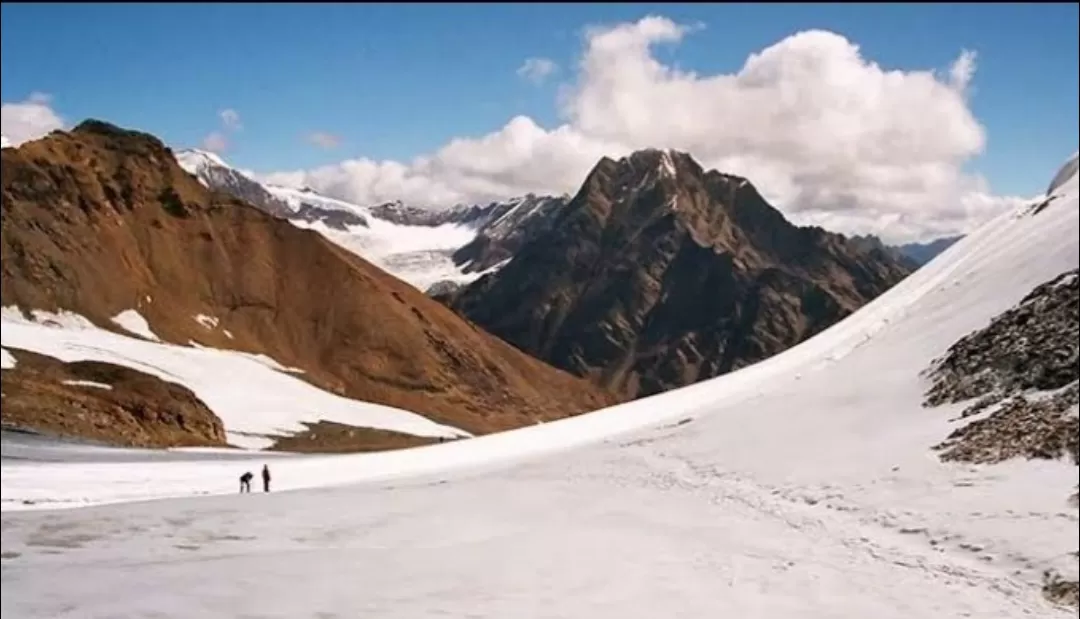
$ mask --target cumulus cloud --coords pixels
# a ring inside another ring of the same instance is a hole
[[[311,144],[320,148],[329,150],[335,148],[340,145],[341,141],[340,137],[336,135],[324,132],[320,132],[316,131],[311,133],[306,136],[306,140]]]
[[[219,115],[223,128],[229,131],[235,131],[241,129],[242,127],[239,113],[235,110],[230,108],[220,110]]]
[[[203,138],[201,145],[204,150],[216,153],[221,153],[227,150],[229,146],[229,139],[225,134],[219,131],[213,131]]]
[[[52,97],[43,93],[32,93],[26,100],[19,102],[7,102],[0,104],[0,131],[7,140],[10,145],[15,146],[44,136],[50,132],[64,127],[65,123],[62,117],[51,107]]]
[[[526,59],[523,63],[516,71],[517,75],[537,85],[541,84],[548,78],[557,72],[559,66],[552,60],[547,58],[537,57],[532,57]]]
[[[1021,200],[992,196],[984,179],[964,172],[964,164],[984,149],[986,133],[969,108],[967,97],[976,69],[976,53],[962,49],[950,67],[887,69],[862,56],[859,46],[837,34],[819,30],[801,31],[749,56],[737,72],[703,76],[666,65],[652,53],[657,44],[674,45],[699,28],[652,15],[633,23],[587,29],[573,80],[560,91],[557,102],[561,125],[547,130],[528,117],[514,117],[501,129],[477,138],[457,138],[435,152],[407,162],[355,159],[315,169],[265,175],[272,182],[308,186],[337,197],[365,204],[398,199],[420,206],[436,207],[505,198],[527,192],[572,194],[602,155],[618,157],[645,146],[689,151],[703,166],[748,177],[764,195],[793,220],[847,232],[876,232],[895,242],[965,231]]]
[[[231,135],[242,129],[241,118],[239,113],[235,110],[230,108],[219,110],[218,116],[220,124],[219,128],[212,131],[205,136],[201,143],[201,148],[211,152],[220,154],[225,152],[231,146]]]

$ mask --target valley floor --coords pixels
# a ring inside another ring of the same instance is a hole
[[[117,456],[73,464],[35,460],[33,447],[0,464],[3,489],[1,603],[4,618],[320,617],[482,618],[683,617],[907,619],[1076,617],[1076,610],[1052,606],[1041,594],[1042,574],[1048,569],[1076,581],[1080,520],[1068,500],[1079,480],[1073,462],[1012,460],[996,465],[945,464],[932,449],[959,425],[963,403],[923,409],[923,369],[957,340],[1016,303],[1035,286],[1077,266],[1076,182],[1069,197],[1037,213],[1005,214],[849,318],[785,354],[720,378],[570,419],[505,433],[394,452],[338,456],[258,455],[259,460],[162,458],[136,464]],[[274,474],[274,493],[237,495],[236,476],[266,461]]]
[[[474,475],[296,492],[180,499],[47,512],[3,513],[2,611],[5,617],[553,617],[769,617],[982,618],[1075,616],[1075,612],[1050,608],[1030,581],[1023,557],[975,546],[980,529],[991,525],[1021,527],[1031,516],[1053,521],[1057,535],[1077,534],[1076,516],[1063,513],[1015,513],[1013,524],[980,513],[977,499],[965,514],[920,513],[918,495],[946,491],[899,478],[857,487],[851,496],[827,487],[769,487],[741,476],[688,460],[662,440],[608,448],[564,464],[522,464],[500,475]],[[953,490],[977,498],[985,480],[971,474]],[[867,493],[880,495],[893,492],[896,509],[861,504]],[[1053,487],[1061,473],[1047,466],[1043,485]],[[281,459],[270,464],[287,472]]]

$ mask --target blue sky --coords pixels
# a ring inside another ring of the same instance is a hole
[[[306,168],[356,156],[404,160],[433,151],[457,136],[479,136],[501,128],[513,115],[526,114],[547,128],[556,125],[556,81],[537,87],[514,74],[526,56],[543,56],[570,67],[581,52],[581,31],[587,25],[632,20],[655,13],[682,22],[702,22],[707,28],[658,53],[664,60],[703,74],[737,71],[748,56],[799,30],[824,27],[859,43],[863,54],[886,68],[945,69],[964,48],[979,53],[971,106],[988,133],[987,152],[972,164],[991,180],[996,192],[1026,194],[1040,191],[1061,161],[1076,149],[1078,138],[1078,4],[740,5],[573,5],[209,4],[192,5],[3,4],[1,24],[2,101],[23,101],[32,91],[52,94],[54,107],[70,122],[93,116],[155,133],[173,145],[195,145],[218,126],[217,112],[228,107],[240,112],[244,129],[234,136],[228,158],[242,167],[263,170]],[[302,138],[314,130],[340,135],[343,144],[331,151],[310,146]]]

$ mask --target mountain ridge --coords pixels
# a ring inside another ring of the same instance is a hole
[[[412,411],[476,433],[507,429],[596,408],[614,400],[610,395],[507,346],[464,321],[422,293],[312,231],[305,230],[226,193],[207,189],[178,165],[169,148],[153,136],[89,120],[72,129],[3,152],[3,305],[31,309],[76,311],[106,329],[117,330],[110,317],[132,308],[146,317],[155,333],[168,342],[240,349],[267,355],[284,365],[304,369],[303,379],[329,392]],[[221,324],[209,331],[194,318],[209,315]]]
[[[524,246],[506,266],[441,299],[466,316],[521,349],[629,397],[653,394],[723,373],[771,355],[823,329],[902,279],[911,271],[883,250],[855,246],[844,237],[816,227],[796,227],[766,201],[746,178],[704,169],[686,153],[648,148],[619,159],[601,158],[570,203],[558,213],[549,230]],[[703,297],[703,289],[719,291]]]

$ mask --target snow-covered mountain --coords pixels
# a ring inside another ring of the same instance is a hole
[[[189,149],[176,152],[175,156],[181,167],[194,176],[205,186],[227,192],[250,203],[275,216],[286,217],[292,214],[287,205],[270,193],[260,184],[230,166],[216,154],[196,149]]]
[[[310,188],[294,188],[260,183],[234,168],[216,154],[190,149],[176,152],[176,157],[181,166],[207,186],[231,193],[274,215],[287,218],[298,226],[314,229],[341,246],[357,254],[397,277],[424,291],[436,283],[455,284],[467,283],[502,265],[523,239],[542,226],[540,221],[531,221],[565,203],[566,199],[530,196],[484,205],[464,205],[437,211],[409,206],[396,202],[373,206],[362,206],[321,195]]]
[[[80,612],[80,616],[236,617],[356,616],[405,617],[435,616],[517,617],[544,610],[553,617],[734,617],[967,618],[1076,617],[1075,609],[1055,606],[1043,595],[1075,599],[1080,532],[1076,508],[1066,501],[1078,482],[1076,463],[1057,457],[1061,447],[1024,454],[1036,433],[1023,433],[1023,419],[987,430],[986,418],[1013,414],[998,405],[964,416],[973,402],[928,401],[931,369],[955,371],[965,386],[987,384],[962,375],[969,363],[956,357],[999,342],[999,332],[1037,323],[1042,312],[1017,309],[1029,303],[1054,303],[1042,285],[1063,286],[1080,259],[1080,186],[1074,171],[1035,207],[1004,214],[969,235],[850,317],[779,355],[722,377],[566,420],[494,435],[397,452],[329,457],[291,455],[245,462],[208,455],[48,447],[47,456],[81,462],[42,462],[31,445],[3,463],[4,613],[34,619]],[[1005,461],[944,458],[934,446],[973,434]],[[274,492],[265,496],[236,496],[236,476],[265,462],[273,470]],[[171,498],[69,511],[11,513],[16,509]],[[1022,392],[1029,403],[1067,394],[1032,385]],[[1061,411],[1075,450],[1076,402]],[[1058,373],[1044,387],[1069,380]]]

